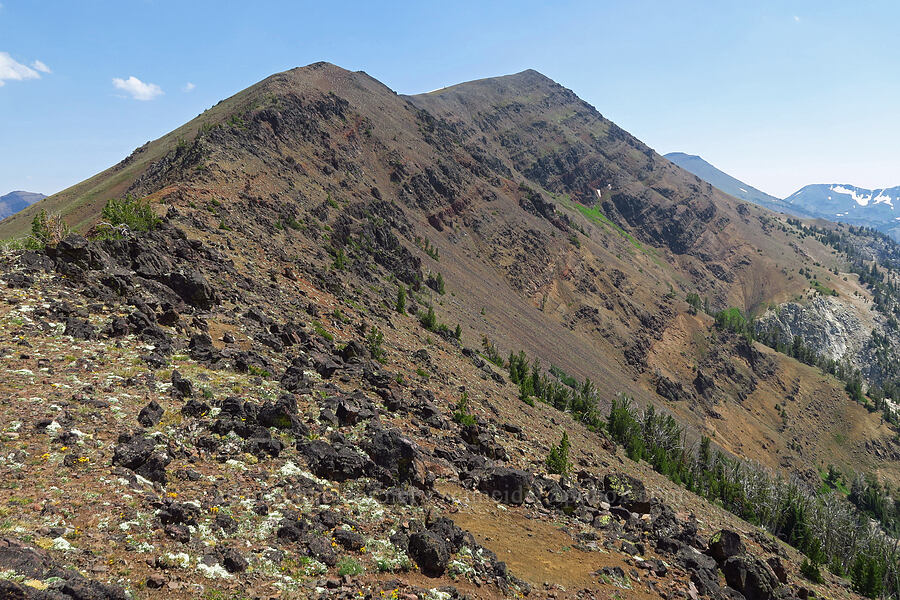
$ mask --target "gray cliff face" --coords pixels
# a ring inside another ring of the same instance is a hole
[[[818,296],[804,304],[793,302],[781,305],[775,309],[767,311],[758,321],[756,325],[757,332],[777,332],[780,342],[790,345],[796,335],[803,340],[804,345],[822,356],[841,362],[847,362],[855,368],[863,370],[864,363],[863,358],[872,333],[872,326],[866,326],[855,312],[837,298]]]
[[[874,325],[865,323],[851,306],[843,303],[838,298],[819,296],[803,304],[794,302],[784,304],[768,311],[756,322],[756,334],[776,334],[779,342],[791,346],[795,336],[802,340],[803,346],[819,355],[858,370],[868,386],[875,385],[881,386],[900,378],[900,342],[881,317],[877,316]]]

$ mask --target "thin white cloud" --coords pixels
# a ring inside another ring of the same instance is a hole
[[[800,20],[801,20],[799,16],[795,15],[793,18],[795,22],[800,22]]]
[[[40,79],[40,73],[36,70],[13,59],[9,53],[5,52],[0,52],[0,86],[4,85],[6,81],[19,81],[31,79]],[[39,63],[42,67],[47,68],[44,64],[39,61],[35,61],[35,64]],[[44,72],[50,73],[48,69]]]
[[[135,99],[142,101],[148,101],[153,99],[164,93],[162,89],[157,85],[152,83],[146,83],[131,75],[128,79],[116,78],[112,80],[113,84],[116,88],[125,92]]]
[[[35,70],[49,75],[52,71],[46,64],[39,60],[34,60],[32,66]]]
[[[196,88],[195,84],[191,82],[187,82],[183,88],[183,91],[187,93],[191,92]]]

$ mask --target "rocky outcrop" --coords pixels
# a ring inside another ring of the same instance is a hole
[[[5,537],[0,539],[0,572],[4,573],[4,577],[0,579],[0,598],[18,599],[43,598],[59,600],[124,600],[129,597],[121,587],[108,585],[88,579],[77,572],[63,567],[55,562],[49,553],[37,548],[31,547],[13,538]],[[52,582],[44,585],[43,580]]]
[[[793,302],[784,304],[775,309],[767,311],[756,323],[756,333],[776,338],[780,343],[790,347],[794,342],[795,337],[799,337],[805,347],[813,349],[819,355],[839,362],[848,360],[859,369],[862,362],[860,354],[871,335],[872,327],[866,325],[855,311],[845,302],[833,297],[818,296],[804,304]]]

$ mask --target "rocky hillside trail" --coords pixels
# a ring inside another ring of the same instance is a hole
[[[413,316],[385,312],[376,299],[362,296],[353,308],[298,274],[279,291],[238,288],[239,274],[211,261],[214,251],[167,222],[153,235],[108,242],[90,242],[73,235],[45,252],[8,252],[3,256],[0,295],[0,343],[3,500],[0,504],[0,596],[12,598],[498,598],[503,597],[620,598],[687,597],[807,598],[812,592],[849,598],[839,580],[812,587],[796,571],[796,552],[620,455],[609,441],[547,405],[528,406],[518,399],[517,388],[452,337],[445,339],[424,329]],[[548,475],[545,453],[564,430],[572,441],[573,476]],[[217,286],[194,267],[222,275]],[[281,306],[301,305],[287,322]]]
[[[708,497],[750,499],[726,487],[782,478],[816,505],[826,464],[900,481],[895,430],[848,397],[844,382],[715,323],[712,307],[750,312],[812,293],[810,276],[867,312],[871,293],[856,277],[844,277],[824,234],[724,195],[670,164],[560,85],[531,70],[406,98],[368,76],[320,63],[272,76],[132,154],[120,164],[0,224],[0,233],[37,230],[24,249],[2,246],[0,273],[0,598],[420,598],[769,598],[854,597],[847,580],[823,571],[815,584],[798,551],[627,457],[606,433],[606,414],[627,395],[639,407],[659,407],[660,421],[641,414],[644,429],[674,431],[682,468],[690,469],[702,435],[716,458],[697,473],[723,488]],[[726,480],[724,469],[743,472],[736,457],[760,462],[752,481]],[[796,545],[780,514],[766,524]],[[849,504],[829,491],[829,507]],[[871,546],[852,545],[857,557]]]
[[[886,482],[900,483],[895,428],[879,423],[880,415],[851,410],[845,381],[800,368],[784,353],[766,358],[772,368],[746,364],[753,355],[720,336],[711,319],[698,314],[689,336],[680,331],[690,311],[703,307],[710,317],[731,307],[752,319],[767,310],[834,289],[837,301],[864,326],[852,332],[869,336],[854,364],[863,365],[873,383],[899,378],[892,331],[877,323],[873,304],[884,295],[848,271],[852,256],[884,262],[893,254],[856,234],[846,237],[841,253],[832,244],[835,231],[820,231],[724,194],[667,161],[567,89],[534,71],[470,82],[415,96],[400,96],[367,74],[316,62],[269,77],[223,101],[172,132],[141,147],[113,167],[0,223],[0,237],[26,236],[40,210],[57,213],[84,236],[97,233],[106,203],[128,197],[144,199],[182,236],[154,233],[147,250],[122,243],[130,267],[152,286],[163,283],[171,290],[163,301],[173,306],[196,292],[206,307],[240,298],[240,313],[205,320],[214,346],[245,312],[260,307],[283,327],[319,298],[303,281],[338,298],[310,320],[323,320],[368,301],[387,331],[398,284],[410,290],[410,313],[432,307],[439,322],[478,350],[484,337],[505,355],[520,351],[579,380],[598,381],[598,406],[605,411],[620,392],[677,415],[693,436],[708,435],[719,448],[813,481],[812,470],[832,464],[845,473],[874,473]],[[171,261],[157,262],[168,244],[177,244],[175,256],[192,257],[180,280],[164,281]],[[253,331],[227,351],[248,350],[257,337],[277,349],[279,333]],[[801,327],[809,346],[817,345],[816,327]],[[849,419],[853,437],[835,430],[834,422]],[[129,295],[128,282],[107,274],[123,295]],[[197,282],[193,271],[202,272],[218,296]],[[861,344],[835,340],[834,348],[855,348]],[[737,445],[733,430],[747,432]],[[814,404],[821,420],[805,408]],[[191,248],[202,242],[202,256]]]

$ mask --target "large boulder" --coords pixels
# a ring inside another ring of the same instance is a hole
[[[15,538],[0,538],[0,572],[12,573],[14,579],[0,579],[0,598],[9,599],[97,600],[125,600],[129,597],[122,588],[88,579],[73,570],[54,563],[50,555],[43,550],[27,546]],[[38,591],[27,583],[19,584],[15,578],[21,578],[40,581],[55,578],[53,591]]]
[[[57,266],[61,271],[70,272],[72,268],[84,270],[91,269],[103,269],[111,266],[111,261],[107,255],[84,237],[76,234],[71,234],[62,240],[54,247],[47,247],[46,254],[56,261]]]
[[[278,439],[272,437],[269,430],[261,426],[256,426],[252,430],[244,445],[244,451],[249,453],[261,459],[269,457],[277,457],[284,448],[284,444]]]
[[[767,558],[766,562],[776,576],[780,583],[785,584],[787,583],[787,572],[784,565],[778,556],[774,556]]]
[[[339,355],[343,361],[347,363],[354,362],[358,362],[369,357],[369,351],[362,343],[356,340],[352,340],[345,345],[339,352]]]
[[[193,383],[188,379],[182,376],[180,372],[176,369],[172,371],[171,378],[172,390],[177,395],[184,398],[188,398],[193,396]]]
[[[311,354],[312,365],[315,371],[322,377],[329,380],[341,366],[331,355],[319,352]]]
[[[464,547],[475,548],[477,545],[472,534],[456,525],[452,520],[446,517],[440,517],[429,524],[427,529],[439,537],[447,546],[448,550],[452,553],[458,552]]]
[[[137,420],[144,427],[152,427],[158,424],[161,420],[164,413],[164,410],[155,399],[152,399],[139,413]]]
[[[421,453],[416,443],[406,437],[397,429],[382,429],[376,426],[369,429],[370,433],[367,440],[363,445],[363,449],[371,458],[374,463],[380,467],[390,480],[388,483],[392,485],[407,482],[418,487],[425,487],[428,479]]]
[[[724,562],[722,570],[728,585],[743,594],[747,600],[768,600],[772,598],[780,582],[775,574],[767,564],[758,558],[745,554],[731,557]]]
[[[505,467],[494,467],[483,470],[478,479],[478,486],[480,490],[486,493],[494,499],[506,504],[517,505],[522,505],[531,487],[532,475],[526,471]]]
[[[185,271],[177,271],[170,273],[167,282],[170,288],[188,304],[203,309],[208,309],[219,303],[220,299],[215,290],[200,272],[195,269],[189,269]]]
[[[280,380],[281,384],[287,392],[296,393],[304,393],[308,392],[310,385],[305,373],[305,365],[301,362],[295,360],[295,363],[288,367]]]
[[[328,404],[332,407],[339,424],[342,426],[354,425],[362,421],[369,420],[376,416],[375,408],[372,402],[359,391],[349,396],[332,398]]]
[[[348,445],[333,446],[322,440],[314,440],[298,444],[298,450],[306,456],[311,470],[317,476],[336,481],[345,481],[351,479],[356,479],[368,475],[372,470],[372,462]]]
[[[124,467],[151,481],[162,483],[166,483],[166,476],[165,467],[170,463],[172,459],[165,450],[157,450],[154,440],[139,433],[133,435],[125,434],[121,435],[114,449],[113,464]]]
[[[201,363],[210,364],[214,363],[221,358],[221,353],[215,348],[209,335],[205,333],[197,333],[192,336],[189,342],[188,351],[191,357]]]
[[[745,547],[740,537],[736,532],[729,530],[721,530],[713,535],[710,540],[707,552],[716,562],[719,566],[723,565],[725,561],[734,556],[744,554]]]
[[[40,549],[30,547],[15,538],[0,538],[0,571],[6,571],[15,573],[21,576],[32,578],[40,578],[45,571],[49,569],[52,561],[48,553]]]
[[[366,541],[364,537],[357,532],[350,529],[339,527],[332,532],[332,537],[336,543],[337,543],[347,550],[358,552],[362,550],[365,546]]]
[[[249,563],[239,551],[232,547],[230,547],[221,551],[220,556],[221,562],[227,572],[234,574],[243,572],[248,568]]]
[[[331,539],[321,535],[313,535],[306,539],[306,545],[310,555],[311,555],[328,566],[334,566],[337,562],[338,557],[337,553],[332,545]]]
[[[690,578],[702,595],[714,595],[720,588],[718,570],[715,560],[708,556],[687,545],[682,545],[677,552],[676,561],[690,574]]]
[[[288,394],[283,394],[274,402],[268,402],[261,406],[257,414],[257,422],[264,427],[272,427],[284,430],[292,430],[296,432],[300,435],[307,435],[308,429],[299,418],[298,413],[298,407],[295,396]]]
[[[612,506],[620,505],[632,512],[641,513],[649,513],[651,506],[643,482],[631,476],[619,473],[611,473],[604,476],[604,488],[607,500]]]
[[[65,320],[65,326],[64,335],[72,336],[74,338],[88,340],[92,340],[97,338],[97,329],[88,320],[70,316]]]
[[[438,577],[445,572],[449,562],[450,553],[444,541],[436,534],[430,531],[421,531],[413,534],[409,537],[408,552],[416,563],[423,574],[433,577]]]

